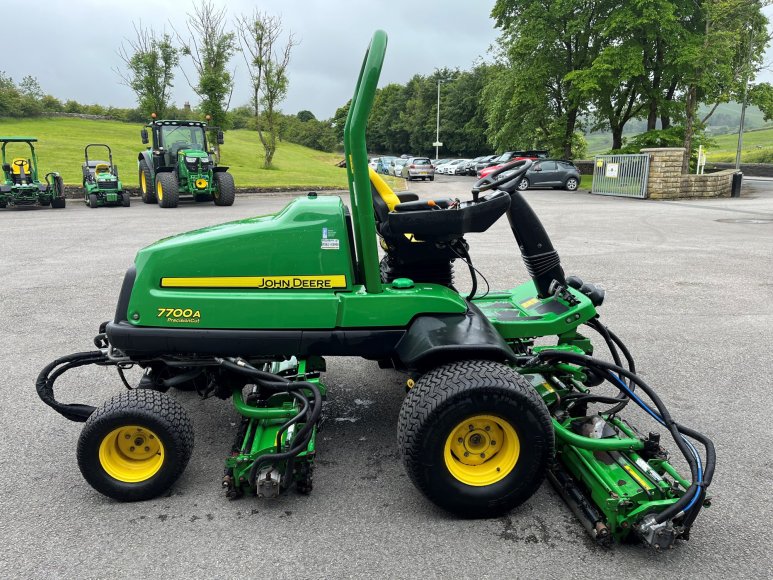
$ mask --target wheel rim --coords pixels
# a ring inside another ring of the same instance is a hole
[[[569,179],[567,183],[567,187],[570,189],[574,189],[577,187],[577,183],[575,179]]]
[[[144,171],[140,171],[141,190],[143,194],[147,194],[147,183],[146,176]]]
[[[163,189],[162,185],[160,181],[157,181],[156,186],[156,192],[158,201],[161,201],[163,198]]]
[[[128,483],[136,483],[149,479],[159,471],[164,461],[164,447],[156,434],[147,428],[132,425],[115,428],[103,438],[99,448],[99,461],[105,472],[116,480]]]
[[[518,460],[520,452],[520,443],[518,435],[512,425],[504,419],[489,415],[475,415],[459,423],[447,437],[444,450],[444,458],[446,466],[453,477],[464,484],[478,487],[491,485],[505,478],[514,468]]]
[[[526,190],[528,187],[528,181],[524,179],[520,181],[518,187],[519,190]]]

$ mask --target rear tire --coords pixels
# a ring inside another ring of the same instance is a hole
[[[150,170],[145,160],[141,160],[139,164],[139,181],[142,201],[147,204],[157,203],[155,192],[152,186],[154,183]]]
[[[522,178],[519,182],[516,188],[520,191],[524,191],[528,189],[530,185],[529,180],[526,178]]]
[[[89,200],[88,204],[90,208],[95,209],[98,207],[98,199],[97,195],[92,193],[93,194],[89,194]]]
[[[178,206],[179,198],[179,183],[176,175],[172,172],[162,172],[156,174],[155,191],[156,197],[158,201],[158,205],[163,208],[174,208]]]
[[[194,447],[193,425],[181,404],[165,394],[146,389],[134,389],[114,397],[95,410],[86,422],[78,440],[77,451],[78,465],[86,481],[97,491],[119,501],[139,501],[151,499],[166,491],[179,477],[187,465]]]
[[[53,176],[53,191],[51,201],[52,208],[57,209],[63,209],[66,205],[66,201],[64,191],[64,185],[63,178],[59,175]]]
[[[235,200],[235,184],[232,174],[225,172],[218,172],[214,174],[214,178],[216,189],[213,195],[215,205],[220,206],[232,206]]]
[[[131,201],[130,194],[127,192],[123,192],[121,198],[121,203],[123,207],[130,207],[131,203]]]
[[[493,517],[503,514],[524,502],[537,490],[544,478],[554,451],[554,435],[550,415],[543,401],[527,380],[504,364],[488,361],[460,361],[438,367],[423,375],[409,392],[401,408],[398,424],[398,445],[408,474],[415,485],[427,498],[442,508],[465,517]]]
[[[571,178],[568,178],[564,185],[565,189],[569,191],[575,191],[578,189],[579,183],[577,179],[573,177],[569,177]]]

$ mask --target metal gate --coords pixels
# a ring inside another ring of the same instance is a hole
[[[626,155],[600,155],[594,157],[594,169],[592,185],[592,193],[596,194],[640,198],[646,198],[649,166],[649,154],[628,154]]]

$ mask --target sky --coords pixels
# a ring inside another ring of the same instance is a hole
[[[309,109],[320,119],[328,118],[351,97],[364,53],[374,30],[382,27],[390,37],[380,83],[405,82],[415,74],[430,74],[437,68],[470,68],[476,59],[484,57],[497,36],[489,15],[495,0],[474,0],[407,2],[403,0],[213,0],[216,7],[226,6],[231,22],[239,14],[251,13],[255,8],[282,17],[285,30],[292,31],[301,42],[293,50],[289,70],[289,92],[281,107],[287,114]],[[135,96],[129,88],[121,85],[114,69],[122,64],[116,52],[124,40],[133,36],[132,22],[151,25],[159,31],[185,31],[185,14],[192,6],[191,0],[66,0],[39,0],[32,4],[27,0],[2,0],[3,14],[27,14],[34,9],[34,40],[30,42],[29,31],[6,20],[3,30],[4,55],[0,67],[18,82],[27,74],[37,77],[43,91],[59,98],[119,107],[135,107]],[[231,105],[238,106],[249,101],[249,78],[243,56],[238,52],[231,61],[236,73],[236,83]],[[198,98],[178,71],[172,98],[180,106],[186,101],[196,104]],[[181,62],[189,72],[189,78],[194,79],[187,57],[181,57]]]
[[[395,82],[403,83],[416,74],[430,74],[438,67],[469,69],[478,58],[490,59],[488,50],[498,37],[489,14],[496,0],[422,0],[418,2],[397,0],[213,0],[217,7],[227,6],[230,22],[239,14],[251,13],[255,8],[282,17],[285,30],[293,33],[301,43],[293,49],[289,70],[289,92],[281,107],[286,114],[308,109],[321,119],[328,118],[351,97],[363,55],[375,28],[383,28],[390,37],[380,85]],[[44,91],[61,99],[131,108],[137,104],[133,92],[121,83],[114,69],[123,64],[116,53],[123,41],[134,36],[133,24],[151,25],[159,31],[185,31],[185,13],[191,10],[192,0],[37,0],[2,0],[4,14],[32,14],[33,30],[6,20],[3,29],[4,56],[0,68],[18,82],[25,75],[36,76]],[[232,60],[236,81],[231,107],[247,104],[249,97],[249,80],[243,56],[238,52]],[[195,106],[198,99],[178,70],[172,100],[179,106],[188,101]],[[769,70],[763,70],[756,80],[773,82],[773,48],[769,46],[765,61],[771,65]],[[181,63],[191,79],[195,79],[188,57],[181,57]],[[773,21],[773,5],[763,10]]]

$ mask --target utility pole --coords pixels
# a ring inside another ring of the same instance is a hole
[[[439,157],[439,148],[440,144],[439,133],[440,106],[440,86],[441,82],[438,77],[437,102],[437,110],[436,133],[436,143],[435,141],[436,155],[435,160],[437,161]]]
[[[743,135],[745,120],[745,114],[747,103],[747,98],[749,79],[751,68],[751,64],[753,45],[753,28],[749,35],[749,51],[747,61],[747,66],[744,81],[743,97],[737,146],[736,163],[736,171],[740,170]]]

